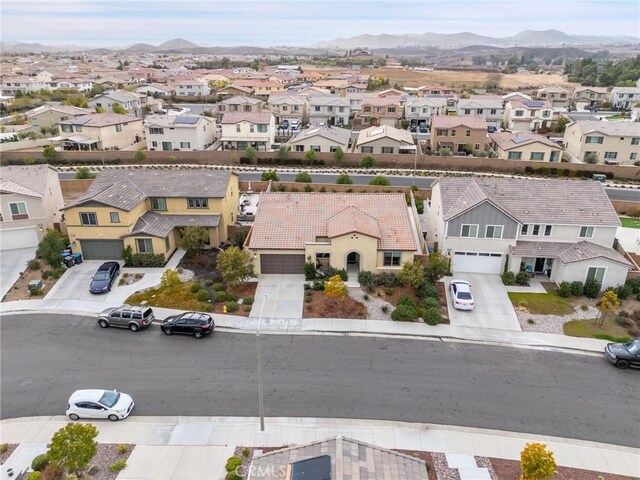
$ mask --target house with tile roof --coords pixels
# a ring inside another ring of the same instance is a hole
[[[387,96],[365,97],[362,101],[362,106],[358,116],[359,124],[366,128],[370,126],[384,126],[397,127],[403,115],[403,107],[401,103],[401,96],[392,93],[398,90],[387,90]]]
[[[436,152],[441,149],[448,148],[453,153],[467,152],[468,150],[475,151],[484,151],[486,142],[487,128],[486,119],[482,116],[477,115],[471,116],[461,116],[437,115],[432,118],[431,127],[430,150]]]
[[[143,136],[143,119],[134,116],[109,113],[95,114],[79,116],[58,122],[59,133],[63,141],[64,148],[68,150],[94,150],[123,149],[131,146],[141,141]]]
[[[610,93],[609,103],[611,103],[611,107],[617,109],[631,110],[635,106],[640,104],[640,87],[614,87]]]
[[[287,144],[291,146],[291,150],[297,152],[306,152],[312,150],[317,152],[334,153],[339,147],[344,153],[349,151],[351,135],[351,130],[337,127],[326,126],[304,129],[289,140]]]
[[[265,151],[271,150],[275,140],[275,118],[271,112],[228,112],[224,114],[220,123],[222,130],[221,136],[222,150],[244,150],[250,146],[258,150]]]
[[[71,106],[46,104],[23,113],[29,122],[30,128],[26,131],[40,131],[41,128],[47,128],[55,126],[60,122],[76,117],[92,114],[93,110],[86,108],[82,108]]]
[[[298,124],[302,124],[307,117],[308,119],[308,105],[307,97],[299,95],[295,92],[286,92],[281,94],[269,95],[268,107],[273,114],[277,125],[281,124],[283,120],[287,120],[289,123],[293,120],[298,120]]]
[[[238,197],[238,176],[233,173],[208,170],[161,170],[138,169],[134,170],[104,170],[99,173],[85,194],[64,208],[69,237],[74,251],[82,253],[86,260],[121,260],[124,248],[131,246],[133,253],[148,254],[162,254],[168,259],[177,248],[184,228],[190,226],[201,226],[209,231],[209,245],[216,248],[220,242],[229,240],[229,226],[234,225],[237,219]]]
[[[541,128],[549,128],[554,119],[554,111],[550,102],[539,100],[510,100],[504,107],[503,127],[506,129],[517,132],[525,132],[536,131]]]
[[[87,102],[88,106],[94,109],[97,107],[104,109],[107,113],[113,113],[113,108],[116,103],[125,109],[131,115],[138,117],[142,117],[142,110],[140,97],[138,95],[122,90],[118,90],[116,91],[106,92],[103,94],[95,97]]]
[[[144,124],[147,147],[150,150],[177,151],[199,151],[206,150],[213,144],[216,131],[216,120],[209,117],[193,115],[147,115],[144,120]]]
[[[447,106],[446,98],[415,97],[413,96],[408,98],[404,108],[404,116],[411,126],[417,126],[421,124],[430,125],[432,117],[436,115],[446,114]]]
[[[219,122],[225,114],[229,112],[264,112],[266,104],[263,100],[246,96],[233,96],[224,99],[214,105],[213,112]]]
[[[443,177],[433,184],[431,202],[428,208],[427,243],[450,258],[454,274],[467,272],[474,273],[501,274],[507,270],[516,273],[523,270],[542,275],[552,282],[598,280],[603,289],[624,284],[631,264],[613,248],[617,229],[621,225],[618,216],[600,182],[571,180],[494,178],[453,178]]]
[[[500,127],[502,123],[503,109],[502,102],[502,98],[498,96],[486,95],[475,95],[466,99],[460,98],[457,105],[457,115],[462,116],[476,115],[483,116],[487,122],[487,126]]]
[[[408,130],[404,130],[385,125],[381,126],[376,126],[367,128],[359,132],[355,147],[355,152],[366,154],[383,154],[406,153],[416,153],[417,149],[412,136]]]
[[[566,125],[564,135],[565,152],[573,158],[584,162],[594,153],[597,163],[620,164],[634,165],[640,158],[640,125],[636,122],[598,121],[577,121]]]
[[[571,92],[563,87],[557,86],[546,86],[537,90],[536,99],[545,101],[549,101],[553,108],[558,108],[565,109],[569,106],[571,98]]]
[[[399,271],[405,262],[413,261],[414,255],[422,253],[419,235],[411,211],[403,193],[293,193],[276,192],[272,193],[261,193],[255,220],[245,245],[254,255],[254,267],[256,273],[304,274],[304,263],[311,261],[319,267],[331,266],[340,269],[346,269],[356,276],[359,271],[381,272],[386,271]]]
[[[507,132],[496,132],[489,135],[489,146],[497,155],[500,159],[511,160],[542,161],[547,162],[560,162],[563,150],[558,144],[539,134],[526,132],[513,133]]]
[[[155,96],[162,97],[171,96],[174,92],[174,88],[167,85],[156,83],[150,83],[136,88],[136,93],[143,94],[149,96]]]
[[[309,96],[309,122],[320,124],[322,123],[336,125],[347,125],[351,114],[350,105],[348,98],[330,94],[326,95],[313,95]]]
[[[28,166],[10,166],[0,167],[0,252],[19,248],[36,247],[48,229],[59,227],[62,222],[62,215],[59,210],[65,206],[57,172],[47,165],[32,165]]]
[[[608,100],[608,89],[605,87],[590,87],[577,87],[574,91],[572,100],[575,107],[579,110],[586,106],[590,108],[598,108],[602,106],[602,104]]]

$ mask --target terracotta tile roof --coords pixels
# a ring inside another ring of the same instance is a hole
[[[327,237],[355,231],[378,238],[378,250],[413,251],[417,249],[404,194],[398,193],[385,194],[381,193],[286,193],[274,192],[261,194],[249,244],[250,249],[280,249],[303,250],[307,242],[315,242],[317,237]]]
[[[486,131],[487,125],[485,117],[476,115],[464,116],[438,115],[433,117],[432,122],[433,128],[440,129],[446,129],[458,127],[467,127],[471,129],[483,130]]]

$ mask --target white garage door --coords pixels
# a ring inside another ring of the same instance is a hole
[[[455,272],[482,273],[500,274],[502,265],[502,255],[498,253],[461,251],[455,251],[454,253],[452,270]]]
[[[3,230],[0,231],[0,250],[7,250],[34,247],[37,246],[39,242],[36,227],[28,227],[26,228]]]

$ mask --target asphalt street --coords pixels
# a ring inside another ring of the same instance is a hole
[[[617,370],[600,357],[449,342],[354,337],[262,335],[265,416],[364,418],[460,425],[565,437],[640,447],[639,372]],[[188,336],[163,336],[157,326],[135,334],[125,330],[98,328],[94,317],[35,314],[2,317],[0,322],[1,398],[1,418],[63,414],[70,394],[79,388],[114,388],[131,394],[136,402],[135,415],[257,416],[256,336],[216,332],[212,337],[198,340]]]

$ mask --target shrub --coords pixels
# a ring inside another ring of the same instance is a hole
[[[242,455],[244,458],[248,458],[251,454],[251,450],[248,448],[246,447],[242,449]]]
[[[0,454],[2,454],[6,453],[9,449],[9,444],[7,443],[2,443],[4,444],[0,444]]]
[[[571,283],[566,281],[562,281],[564,282],[561,282],[557,291],[558,295],[565,298],[571,296],[572,292]]]
[[[582,304],[580,307],[582,311],[587,311],[589,308],[589,306],[585,304]]]
[[[309,151],[305,152],[305,157],[308,161],[313,162],[317,160],[317,152],[314,150],[307,150]]]
[[[230,313],[235,312],[239,309],[239,305],[235,301],[231,301],[226,303],[227,311],[228,312]]]
[[[312,296],[305,296],[304,299],[305,303],[311,303],[312,301]]]
[[[212,279],[206,279],[205,281],[205,285],[208,286],[213,286],[214,284],[214,280]]]
[[[601,283],[596,280],[587,280],[584,285],[584,295],[588,297],[594,299],[599,295],[601,288]]]
[[[256,158],[257,151],[254,147],[248,146],[245,150],[244,154],[247,159],[251,162]]]
[[[571,295],[576,296],[581,296],[583,293],[584,288],[584,284],[579,281],[575,281],[570,284]]]
[[[336,184],[353,184],[353,181],[349,175],[345,173],[341,173],[336,179]]]
[[[162,287],[169,288],[179,285],[181,282],[178,275],[177,271],[173,269],[168,269],[163,272],[161,279],[161,283]]]
[[[428,297],[423,300],[422,304],[424,308],[428,309],[430,308],[434,308],[439,309],[440,305],[439,301],[435,298],[431,297]]]
[[[126,453],[127,452],[129,447],[128,446],[127,444],[119,444],[117,447],[117,451],[122,454]]]
[[[414,199],[416,207],[418,214],[423,214],[424,212],[424,200],[420,197],[414,197]]]
[[[43,453],[44,454],[37,455],[33,460],[31,464],[31,466],[32,470],[40,472],[41,471],[49,464],[49,458],[47,454]]]
[[[312,179],[308,172],[301,172],[297,174],[295,178],[295,182],[302,183],[312,183]]]
[[[344,152],[341,147],[337,147],[337,148],[334,152],[334,156],[335,160],[341,161],[344,157]]]
[[[370,299],[369,295],[365,293],[363,296],[363,300],[368,301]]]
[[[376,165],[376,161],[374,157],[369,155],[365,156],[360,160],[359,165],[364,168],[372,168]]]
[[[30,472],[26,478],[26,480],[41,480],[41,472],[37,471],[32,471],[34,472]]]
[[[387,314],[389,310],[389,306],[387,305],[382,305],[381,307],[381,311],[386,314]]]
[[[615,289],[616,293],[617,293],[618,299],[623,300],[629,297],[633,292],[631,287],[626,285],[621,285]]]
[[[391,314],[391,319],[395,321],[416,321],[418,314],[417,309],[407,304],[399,304]]]
[[[305,273],[305,280],[312,280],[316,278],[317,274],[316,268],[313,262],[309,261],[305,263],[304,271]]]
[[[43,280],[47,280],[51,275],[52,272],[48,270],[43,272],[42,273],[42,278]]]
[[[213,290],[217,292],[218,291],[224,291],[224,284],[220,283],[217,283],[213,285]]]
[[[227,299],[227,294],[223,291],[216,291],[214,295],[215,301],[218,302],[225,302]]]
[[[231,456],[227,461],[225,468],[226,471],[229,472],[235,471],[242,463],[243,462],[241,457],[237,456]]]
[[[267,171],[262,172],[261,176],[261,180],[263,181],[267,181],[271,180],[274,181],[279,181],[279,177],[276,170],[269,170]]]
[[[225,477],[225,480],[243,480],[243,477],[239,474],[234,471],[231,471],[227,473]]]
[[[146,158],[147,156],[145,152],[141,150],[138,150],[134,155],[134,160],[137,162],[143,162]]]
[[[155,254],[139,253],[132,255],[132,267],[147,268],[159,268],[164,266],[165,262],[165,258],[164,254]]]
[[[254,301],[254,299],[253,297],[249,297],[244,299],[243,300],[243,305],[249,305],[249,306],[253,305]]]
[[[198,301],[205,302],[209,300],[210,298],[209,292],[205,290],[198,290],[196,294],[196,298]]]
[[[433,326],[437,325],[441,323],[442,319],[439,308],[427,308],[424,317],[424,321],[429,325]]]
[[[515,282],[515,274],[511,271],[507,271],[503,273],[501,277],[504,285],[513,285]]]
[[[329,278],[334,276],[338,274],[345,283],[348,279],[348,274],[346,270],[344,269],[337,269],[333,267],[328,267],[325,272],[325,277]]]
[[[618,316],[615,320],[615,323],[624,328],[629,328],[635,325],[633,323],[629,318],[626,318],[622,316]]]
[[[109,470],[114,473],[119,472],[124,469],[127,465],[126,460],[122,459],[119,459],[109,465]]]
[[[368,271],[362,271],[358,273],[358,281],[362,287],[369,287],[374,285],[374,275],[372,272]]]
[[[394,291],[392,288],[385,288],[384,291],[385,295],[389,296],[393,295]]]
[[[129,267],[133,266],[133,253],[132,248],[130,245],[123,249],[122,254],[125,263],[124,267]]]
[[[380,287],[401,287],[402,283],[399,278],[397,274],[390,272],[382,272],[374,276],[374,285]]]
[[[41,288],[36,287],[38,286],[32,285],[28,285],[28,290],[30,294],[30,296],[40,296],[44,294],[44,290]]]
[[[530,285],[529,284],[530,275],[528,272],[524,271],[520,271],[516,276],[515,281],[517,285],[526,286]]]
[[[203,311],[208,312],[213,312],[214,308],[214,306],[210,303],[206,303],[201,307]]]
[[[425,280],[423,283],[416,288],[416,294],[419,298],[423,300],[429,297],[437,299],[441,298],[440,297],[440,291],[436,288],[434,284],[430,283]]]
[[[239,298],[237,295],[231,293],[227,293],[227,299],[228,301],[237,302]]]
[[[533,324],[531,325],[535,324],[535,320],[533,318],[529,318],[528,320],[527,318],[527,323],[529,324]]]
[[[60,255],[67,245],[67,240],[63,237],[61,233],[53,229],[48,229],[47,232],[39,243],[36,252],[36,257],[44,260],[47,264],[53,268],[59,267],[61,264],[61,259]]]
[[[406,305],[411,307],[416,308],[416,304],[414,299],[411,296],[407,295],[403,295],[398,299],[397,306]]]
[[[182,230],[179,245],[185,250],[190,253],[192,253],[203,249],[210,239],[209,231],[205,228],[201,226],[188,226]]]
[[[425,280],[425,268],[421,263],[417,261],[411,262],[406,262],[402,265],[402,269],[398,274],[398,278],[402,283],[403,285],[412,287],[414,290],[420,286]]]
[[[58,266],[51,271],[51,277],[55,279],[59,279],[65,272],[66,270],[64,267],[60,266]]]
[[[289,147],[286,145],[280,145],[280,147],[278,148],[276,156],[278,160],[283,161],[288,159]]]
[[[386,177],[381,175],[377,176],[370,180],[369,185],[382,186],[388,186],[391,184],[390,179]]]
[[[40,262],[36,259],[31,259],[33,260],[29,260],[27,265],[28,265],[29,270],[36,270],[40,269],[41,265]]]
[[[636,278],[632,279],[628,279],[625,284],[625,285],[630,287],[632,290],[632,294],[636,294],[640,293],[640,278]]]

